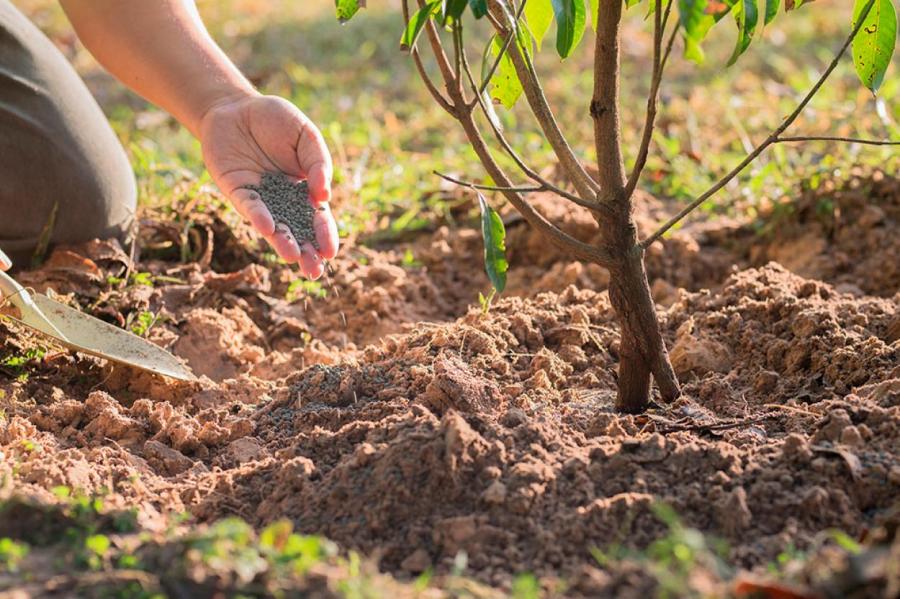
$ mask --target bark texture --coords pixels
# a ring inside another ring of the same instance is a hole
[[[617,0],[601,0],[599,4],[597,36],[595,42],[595,84],[589,112],[593,120],[601,190],[598,197],[603,213],[598,219],[608,251],[615,261],[611,268],[610,299],[621,326],[619,377],[616,406],[619,411],[634,413],[643,411],[649,403],[651,376],[656,379],[662,398],[667,401],[677,398],[680,391],[660,330],[643,262],[643,251],[639,244],[632,214],[631,194],[626,191],[627,183],[621,149],[618,95],[619,89],[619,45],[622,2]]]

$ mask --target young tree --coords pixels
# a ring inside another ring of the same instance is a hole
[[[701,42],[713,26],[731,16],[738,29],[737,42],[730,65],[748,48],[756,32],[776,17],[781,0],[416,0],[412,11],[407,0],[401,0],[406,27],[400,44],[410,52],[420,76],[435,101],[458,122],[494,185],[488,186],[444,177],[472,189],[500,191],[529,224],[574,258],[600,265],[610,271],[609,297],[622,328],[616,409],[633,413],[643,411],[649,403],[651,379],[655,380],[663,401],[673,401],[681,392],[660,331],[644,265],[644,250],[722,188],[772,144],[817,139],[832,139],[877,144],[896,144],[900,142],[832,138],[786,137],[785,133],[816,94],[851,45],[855,68],[864,85],[875,93],[881,84],[895,46],[897,21],[893,0],[855,0],[850,33],[834,58],[793,112],[734,168],[650,235],[640,240],[632,215],[634,196],[647,160],[656,118],[660,85],[677,37],[682,39],[686,58],[702,59]],[[596,178],[589,174],[563,134],[546,97],[534,63],[535,52],[541,49],[546,32],[556,23],[556,50],[562,59],[569,56],[583,38],[589,13],[594,31],[593,96],[585,102],[586,117],[592,118],[597,160]],[[622,11],[644,2],[653,26],[653,63],[643,131],[631,170],[626,171],[621,144],[619,90]],[[506,138],[494,114],[494,102],[510,107],[522,94],[557,159],[565,181],[557,183],[542,176],[523,159]],[[601,232],[602,242],[595,246],[576,239],[549,222],[527,201],[528,192],[548,191],[591,211]],[[506,279],[501,235],[496,235],[497,218],[481,197],[488,273],[496,289],[501,290]],[[494,33],[488,44],[480,76],[475,75],[465,49],[466,13],[489,22]],[[530,181],[528,185],[516,184],[494,155],[497,145]],[[443,82],[432,81],[423,63],[420,36],[425,36]],[[365,0],[336,0],[338,18],[348,20],[365,4]],[[805,0],[784,0],[784,11],[796,9]],[[495,148],[487,142],[479,123],[494,137]],[[479,110],[486,118],[475,119]]]

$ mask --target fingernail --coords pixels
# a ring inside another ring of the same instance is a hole
[[[0,269],[5,270],[11,268],[12,262],[8,256],[0,249]]]

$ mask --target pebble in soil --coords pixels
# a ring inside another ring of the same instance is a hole
[[[303,242],[310,242],[318,251],[319,247],[314,230],[314,217],[316,210],[309,201],[309,193],[307,181],[294,182],[282,173],[274,173],[268,172],[263,174],[260,185],[247,185],[247,189],[257,192],[276,223],[286,225],[298,243],[302,246]]]

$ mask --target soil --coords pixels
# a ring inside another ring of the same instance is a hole
[[[177,384],[85,357],[52,351],[28,363],[28,377],[3,365],[0,434],[1,468],[15,472],[13,491],[53,504],[55,485],[104,495],[110,509],[134,507],[145,530],[164,530],[173,514],[186,511],[203,523],[236,514],[257,527],[287,517],[300,532],[324,534],[342,547],[375,556],[382,571],[404,578],[429,570],[448,573],[462,550],[468,557],[466,575],[507,590],[517,572],[531,572],[545,581],[565,579],[569,595],[646,595],[656,583],[630,561],[602,568],[590,551],[618,546],[642,549],[668,532],[653,508],[664,501],[690,526],[727,541],[730,563],[758,573],[790,547],[800,551],[819,548],[824,530],[838,529],[857,539],[878,528],[895,531],[900,514],[900,180],[879,176],[806,193],[770,216],[768,229],[725,217],[685,227],[648,250],[647,263],[663,329],[685,395],[638,417],[613,413],[619,338],[601,270],[565,260],[525,226],[508,218],[509,293],[486,314],[471,303],[485,287],[478,230],[442,228],[408,244],[377,250],[356,244],[336,259],[323,297],[284,298],[294,274],[286,266],[266,266],[243,241],[250,233],[212,217],[198,220],[186,241],[189,263],[147,249],[137,265],[112,241],[58,249],[41,269],[20,275],[22,285],[55,291],[106,320],[128,324],[130,315],[150,310],[159,319],[147,336],[185,359],[202,381]],[[548,198],[538,199],[541,210],[568,231],[590,239],[590,215]],[[141,229],[144,248],[163,248],[169,226],[148,214]],[[36,342],[0,320],[4,354],[17,355]],[[155,284],[109,287],[108,278],[137,270],[155,275]],[[661,219],[671,208],[648,199],[637,216],[642,229]],[[403,260],[409,248],[420,265]]]

